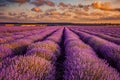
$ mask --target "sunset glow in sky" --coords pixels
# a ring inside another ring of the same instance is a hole
[[[0,0],[0,22],[13,22],[26,23],[30,23],[47,22],[62,22],[79,23],[120,23],[120,0]]]

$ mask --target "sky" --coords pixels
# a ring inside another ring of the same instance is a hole
[[[57,22],[80,23],[120,23],[120,0],[0,0],[0,22],[5,22],[30,23],[51,22]]]

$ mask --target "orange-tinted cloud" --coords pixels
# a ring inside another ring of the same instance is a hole
[[[120,0],[115,0],[116,3],[120,3]]]
[[[37,12],[42,12],[42,10],[40,8],[36,7],[35,7],[31,9],[32,11]]]
[[[92,7],[103,10],[111,10],[111,7],[110,2],[94,2],[93,4],[92,2]]]
[[[22,4],[29,1],[30,0],[8,0],[6,1],[13,2],[14,2]]]
[[[51,6],[55,6],[54,2],[48,1],[44,2],[47,4],[45,5]]]
[[[60,13],[55,9],[50,9],[46,10],[44,15],[48,16],[49,14],[49,16],[52,15],[59,15]]]
[[[37,1],[34,1],[31,3],[35,5],[38,6],[44,5],[45,1],[43,0],[35,0]]]
[[[97,9],[105,10],[112,11],[120,11],[120,8],[112,8],[110,4],[110,2],[94,2],[93,4],[92,2],[92,7],[96,8]]]
[[[18,14],[11,12],[9,12],[8,15],[11,16],[16,16]]]
[[[4,13],[0,12],[0,15],[4,15]]]
[[[39,0],[35,0],[37,1],[30,2],[36,6],[48,5],[49,6],[55,6],[55,3],[51,1]]]
[[[17,2],[22,4],[23,3],[27,2],[29,0],[16,0]]]
[[[27,19],[28,15],[24,12],[19,13],[16,17],[17,18],[20,20],[20,19],[25,20],[23,19]]]
[[[68,7],[68,5],[63,2],[61,2],[60,1],[59,6],[65,7]]]
[[[114,10],[116,11],[120,11],[120,8],[115,8]]]
[[[51,13],[50,11],[50,15],[59,15],[60,13],[56,11],[52,11]]]

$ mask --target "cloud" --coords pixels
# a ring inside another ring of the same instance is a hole
[[[111,7],[111,3],[109,2],[94,2],[94,4],[93,2],[91,6],[94,8],[103,10],[112,11],[120,11],[120,8],[115,8]],[[120,2],[119,0],[118,3]]]
[[[28,16],[25,12],[22,12],[20,13],[16,16],[14,17],[17,18],[19,20],[25,20],[29,17]]]
[[[85,6],[81,4],[78,4],[79,9],[80,8],[83,8]]]
[[[40,19],[50,21],[56,21],[54,22],[62,20],[63,21],[71,20],[71,13],[70,13],[67,11],[62,12],[56,9],[48,9],[48,11],[47,9],[43,15],[42,13],[42,18]]]
[[[51,10],[50,15],[58,15],[61,14],[57,11],[52,11]]]
[[[89,14],[83,11],[74,11],[75,16],[76,15],[83,16],[88,16]]]
[[[0,16],[0,22],[14,22],[19,20],[17,19],[6,16]]]
[[[111,7],[110,2],[93,2],[92,4],[92,8],[93,7],[97,9],[106,10],[111,10]]]
[[[6,0],[0,0],[0,7],[3,7],[7,5],[7,4]]]
[[[55,9],[49,9],[47,10],[46,10],[44,14],[46,16],[57,15],[61,14]]]
[[[42,10],[40,8],[36,7],[35,7],[31,9],[31,11],[38,12],[42,12]]]
[[[0,22],[11,22],[16,23],[14,22],[21,23],[30,23],[37,22],[35,21],[30,18],[28,18],[20,17],[20,15],[15,17],[5,16],[0,16]]]
[[[6,4],[0,4],[0,7],[6,6]]]
[[[30,1],[31,0],[6,0],[9,2],[13,2],[22,4]]]
[[[38,6],[47,5],[53,7],[51,6],[55,6],[55,3],[51,1],[46,0],[48,1],[44,0],[35,0],[30,2],[36,6]]]
[[[18,15],[22,16],[26,16],[26,13],[24,12],[22,12]]]
[[[59,2],[59,6],[63,6],[59,8],[62,10],[68,9],[71,10],[81,9],[85,11],[89,11],[90,5],[84,5],[80,4],[76,5],[70,4],[61,3],[61,5]]]
[[[95,11],[97,12],[92,12],[88,15],[95,16],[100,16],[98,17],[102,16],[106,15],[106,14],[102,12],[99,12]]]
[[[114,10],[116,11],[120,11],[120,8],[115,8]]]
[[[113,2],[120,3],[120,0],[116,0]]]
[[[34,0],[36,1],[32,1],[31,3],[37,6],[40,6],[45,4],[45,1],[43,0]]]
[[[10,12],[7,14],[10,16],[16,16],[18,14]]]
[[[61,2],[60,1],[59,6],[64,7],[68,7],[68,5],[63,2]]]
[[[120,20],[120,14],[118,15],[114,16],[116,15],[113,16],[103,17],[99,19],[104,20]]]
[[[24,20],[28,18],[28,17],[27,13],[23,12],[18,13],[12,12],[8,12],[8,15],[5,16],[9,18],[11,19],[11,18],[20,20]]]
[[[45,1],[46,5],[51,6],[55,6],[55,3],[50,1]]]
[[[119,15],[118,17],[113,17],[101,18],[101,20],[120,20],[120,19]]]
[[[6,15],[4,13],[0,12],[0,15]]]
[[[2,15],[4,16],[6,15],[6,20],[12,20],[16,21],[20,22],[18,21],[23,21],[27,22],[28,20],[28,22],[33,20],[34,22],[49,21],[54,22],[59,21],[68,22],[66,21],[77,22],[83,22],[81,21],[85,22],[98,21],[100,22],[101,21],[105,22],[103,21],[110,21],[112,22],[114,20],[120,20],[119,13],[120,15],[120,9],[118,8],[112,8],[111,3],[107,2],[103,3],[105,2],[95,2],[91,5],[83,5],[81,4],[77,5],[71,4],[67,4],[63,2],[58,3],[59,7],[53,7],[52,6],[56,6],[55,3],[47,0],[31,0],[30,5],[33,5],[30,7],[32,7],[31,10],[32,11],[28,10],[28,12],[25,8],[26,11],[25,11],[21,9],[19,9],[23,12],[14,12],[17,10],[10,9],[15,7],[12,7],[6,8],[9,9],[7,13],[9,14]],[[39,7],[44,5],[49,5],[47,6],[47,9],[45,6],[45,10],[41,11],[42,7],[41,8]],[[2,18],[0,20],[4,20],[5,21],[4,17],[0,17]],[[52,8],[50,8],[48,6],[51,6]],[[33,6],[35,5],[37,6],[33,7],[32,6]],[[4,13],[7,11],[6,9]],[[2,9],[1,12],[3,12]],[[13,1],[15,0],[11,0]],[[18,9],[17,7],[16,9]],[[13,12],[11,11],[13,10]],[[9,12],[10,11],[12,12]]]
[[[5,2],[3,3],[8,2],[15,3],[23,4],[27,2],[35,5],[35,6],[39,6],[46,5],[53,7],[51,6],[55,6],[55,3],[51,1],[45,0],[4,0],[0,1],[0,6],[4,6],[7,5],[2,3]],[[11,3],[9,3],[9,4],[10,4]]]
[[[18,14],[15,16],[13,14],[16,14],[17,13],[9,12],[10,13],[10,15],[0,15],[0,22],[20,22],[20,21],[23,21],[24,22],[24,21],[27,21],[27,15],[25,15],[25,12],[23,16],[23,12],[20,13],[20,14]],[[10,16],[10,15],[12,15]]]

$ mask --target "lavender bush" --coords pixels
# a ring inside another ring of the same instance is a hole
[[[29,48],[26,50],[30,50],[34,48],[39,48],[49,50],[53,52],[53,54],[54,52],[56,56],[59,56],[60,54],[60,50],[59,52],[60,48],[61,47],[57,46],[59,45],[54,42],[49,40],[44,41],[35,43],[34,43],[27,47]]]
[[[76,34],[74,34],[67,29],[65,31],[65,40],[67,40],[67,38],[72,39],[71,42],[74,38],[74,41],[75,39],[74,44],[76,40],[77,39],[77,41],[75,45],[74,46],[72,42],[66,43],[65,47],[66,55],[66,59],[64,63],[65,69],[64,79],[67,80],[119,80],[120,78],[120,76],[118,72],[114,69],[110,67],[109,66],[106,62],[98,58],[97,55],[96,56],[94,52],[91,48],[76,38],[75,38],[71,36]],[[73,46],[67,46],[71,44]],[[71,34],[70,36],[68,35]],[[85,46],[87,47],[82,47]],[[80,44],[82,43],[82,45]]]
[[[85,32],[89,34],[97,36],[107,40],[115,43],[119,45],[120,43],[120,38],[111,37],[111,36],[100,33],[98,33],[87,31],[83,30],[83,32]]]
[[[27,51],[26,55],[29,56],[27,55],[34,56],[32,55],[37,56],[43,58],[49,61],[55,61],[56,59],[56,57],[52,51],[47,49],[38,48],[34,48],[32,49],[28,51]]]
[[[9,61],[5,60],[10,63],[4,64],[4,66],[0,72],[0,80],[55,80],[55,69],[53,65],[48,61],[46,61],[46,60],[36,56],[27,56],[23,57],[25,56],[22,56],[18,57],[14,57],[13,59],[9,59]]]
[[[98,55],[100,55],[105,59],[112,65],[115,66],[120,72],[120,66],[119,68],[120,62],[119,63],[120,58],[120,46],[119,46],[115,44],[100,38],[92,35],[87,34],[87,33],[75,31],[76,32],[78,33],[81,39],[87,43],[92,47],[93,47],[94,50],[100,54]]]

